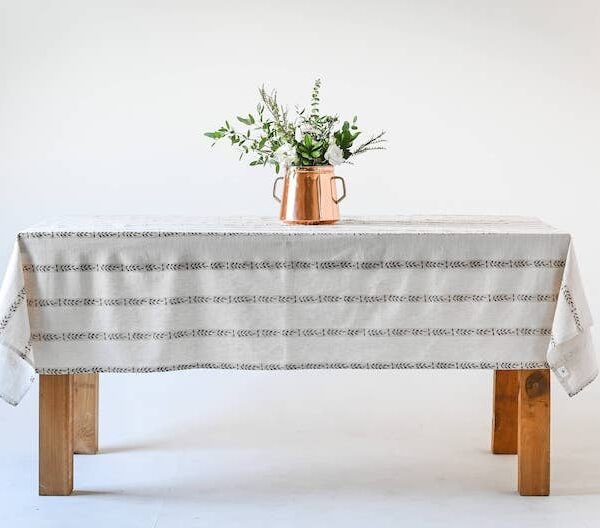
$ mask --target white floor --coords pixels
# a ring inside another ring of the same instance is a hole
[[[148,375],[104,375],[101,380],[101,455],[75,457],[75,495],[66,498],[38,497],[36,469],[37,415],[37,386],[17,409],[0,405],[0,527],[115,527],[278,527],[451,526],[596,527],[600,519],[600,424],[598,420],[599,382],[571,400],[554,383],[553,396],[552,496],[548,498],[522,498],[516,494],[516,457],[489,454],[491,372],[440,371],[364,372],[318,371],[285,373],[197,371]]]

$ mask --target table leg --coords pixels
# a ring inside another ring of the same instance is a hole
[[[529,496],[544,496],[549,495],[550,481],[550,372],[547,368],[538,370],[521,370],[519,377],[518,430],[518,486],[520,495]]]
[[[74,452],[78,454],[96,454],[98,451],[98,427],[99,385],[99,374],[94,373],[90,374],[79,374],[73,376],[73,389],[74,393],[73,410],[74,436]]]
[[[494,370],[493,409],[492,434],[491,449],[494,454],[517,454],[518,407],[519,395],[519,370]]]
[[[40,375],[39,402],[39,495],[70,495],[73,489],[73,375]]]

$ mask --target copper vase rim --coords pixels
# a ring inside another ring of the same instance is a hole
[[[316,166],[292,166],[288,169],[288,173],[304,173],[313,174],[333,172],[335,167],[331,165],[318,165]]]

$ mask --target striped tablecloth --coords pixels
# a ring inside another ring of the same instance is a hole
[[[19,403],[37,372],[45,374],[97,372],[144,372],[196,368],[270,369],[337,368],[483,368],[494,369],[551,368],[571,396],[595,379],[597,366],[590,335],[591,318],[581,283],[570,236],[534,219],[515,217],[463,217],[349,218],[334,226],[289,226],[265,218],[97,217],[72,217],[44,223],[19,233],[0,295],[0,395],[11,404]]]

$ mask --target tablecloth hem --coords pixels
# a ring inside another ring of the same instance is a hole
[[[0,399],[4,400],[5,402],[14,407],[19,406],[17,405],[21,402],[20,401],[14,400],[8,396],[1,392],[0,393]]]
[[[594,381],[597,377],[598,375],[598,371],[596,371],[588,381],[584,382],[578,389],[573,392],[569,392],[569,388],[564,385],[562,386],[567,390],[569,398],[570,397],[572,397],[578,394]]]
[[[385,362],[351,363],[340,362],[324,363],[238,363],[216,362],[203,362],[161,366],[125,367],[97,366],[93,367],[45,368],[37,368],[36,373],[44,375],[84,374],[89,373],[146,373],[198,369],[243,370],[311,370],[323,369],[338,370],[374,370],[447,369],[502,370],[539,369],[550,367],[546,362],[497,362],[481,361],[479,362]]]
[[[35,379],[35,371],[28,361],[15,352],[14,348],[4,343],[0,343],[0,398],[15,407],[25,396]]]
[[[547,353],[547,360],[562,386],[570,397],[579,393],[596,378],[598,371],[598,366],[591,333],[592,319],[581,281],[576,255],[571,241],[560,288],[561,294],[557,302],[552,329],[552,334]]]

